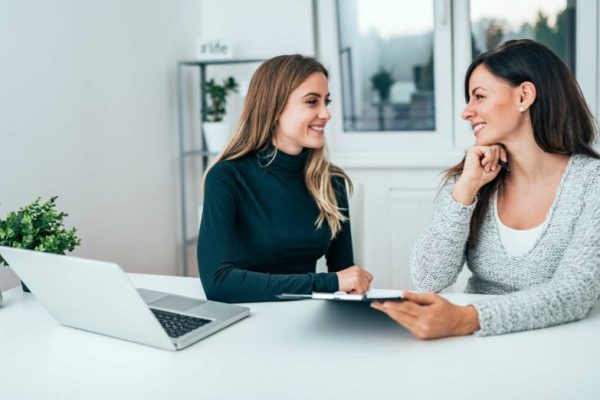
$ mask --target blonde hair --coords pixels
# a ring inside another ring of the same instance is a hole
[[[225,148],[213,165],[220,161],[238,159],[250,153],[262,151],[268,147],[274,137],[276,122],[284,108],[290,94],[313,73],[322,73],[328,78],[328,73],[321,63],[310,57],[295,54],[275,57],[264,62],[254,74],[251,80],[241,116],[235,129]],[[338,206],[332,181],[332,177],[339,177],[346,181],[351,193],[353,188],[350,178],[343,170],[328,161],[327,148],[310,149],[304,170],[304,179],[307,189],[317,204],[319,211],[315,224],[318,229],[326,221],[331,231],[331,238],[335,237],[342,227],[342,223],[349,220]],[[204,182],[210,169],[209,167],[204,176]]]

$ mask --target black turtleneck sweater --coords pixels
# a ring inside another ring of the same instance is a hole
[[[289,155],[279,150],[271,163],[274,147],[270,147],[262,153],[251,153],[237,160],[221,161],[213,166],[206,177],[203,210],[197,250],[200,277],[208,299],[229,302],[277,301],[276,295],[283,293],[333,292],[338,290],[338,280],[335,272],[354,265],[349,221],[344,223],[342,229],[333,240],[326,220],[318,230],[315,224],[318,214],[318,206],[308,191],[304,182],[303,169],[309,153],[306,148],[300,155]],[[345,184],[342,179],[334,178],[333,182],[338,205],[348,217],[348,205]],[[325,254],[329,273],[315,273],[317,260]]]

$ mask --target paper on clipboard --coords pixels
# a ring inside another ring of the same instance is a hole
[[[363,294],[353,294],[345,292],[340,292],[340,291],[331,293],[319,292],[314,292],[311,294],[291,294],[283,293],[277,296],[280,299],[307,299],[326,300],[345,301],[368,302],[377,301],[394,300],[398,301],[403,300],[403,294],[401,290],[385,289],[372,289]]]

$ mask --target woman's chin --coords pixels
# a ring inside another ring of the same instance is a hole
[[[485,138],[486,137],[477,137],[475,141],[475,145],[480,146],[490,146],[496,144],[498,144],[497,143]]]
[[[317,138],[313,138],[315,139],[310,140],[305,143],[304,143],[303,147],[311,149],[319,149],[325,146],[325,142],[323,138],[319,139]]]

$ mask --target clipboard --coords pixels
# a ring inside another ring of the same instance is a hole
[[[314,292],[311,294],[296,294],[282,293],[277,296],[278,299],[287,300],[305,299],[322,300],[357,302],[388,301],[386,300],[403,301],[403,294],[401,290],[385,289],[372,289],[363,294],[353,294],[341,291],[331,293],[323,292]]]

